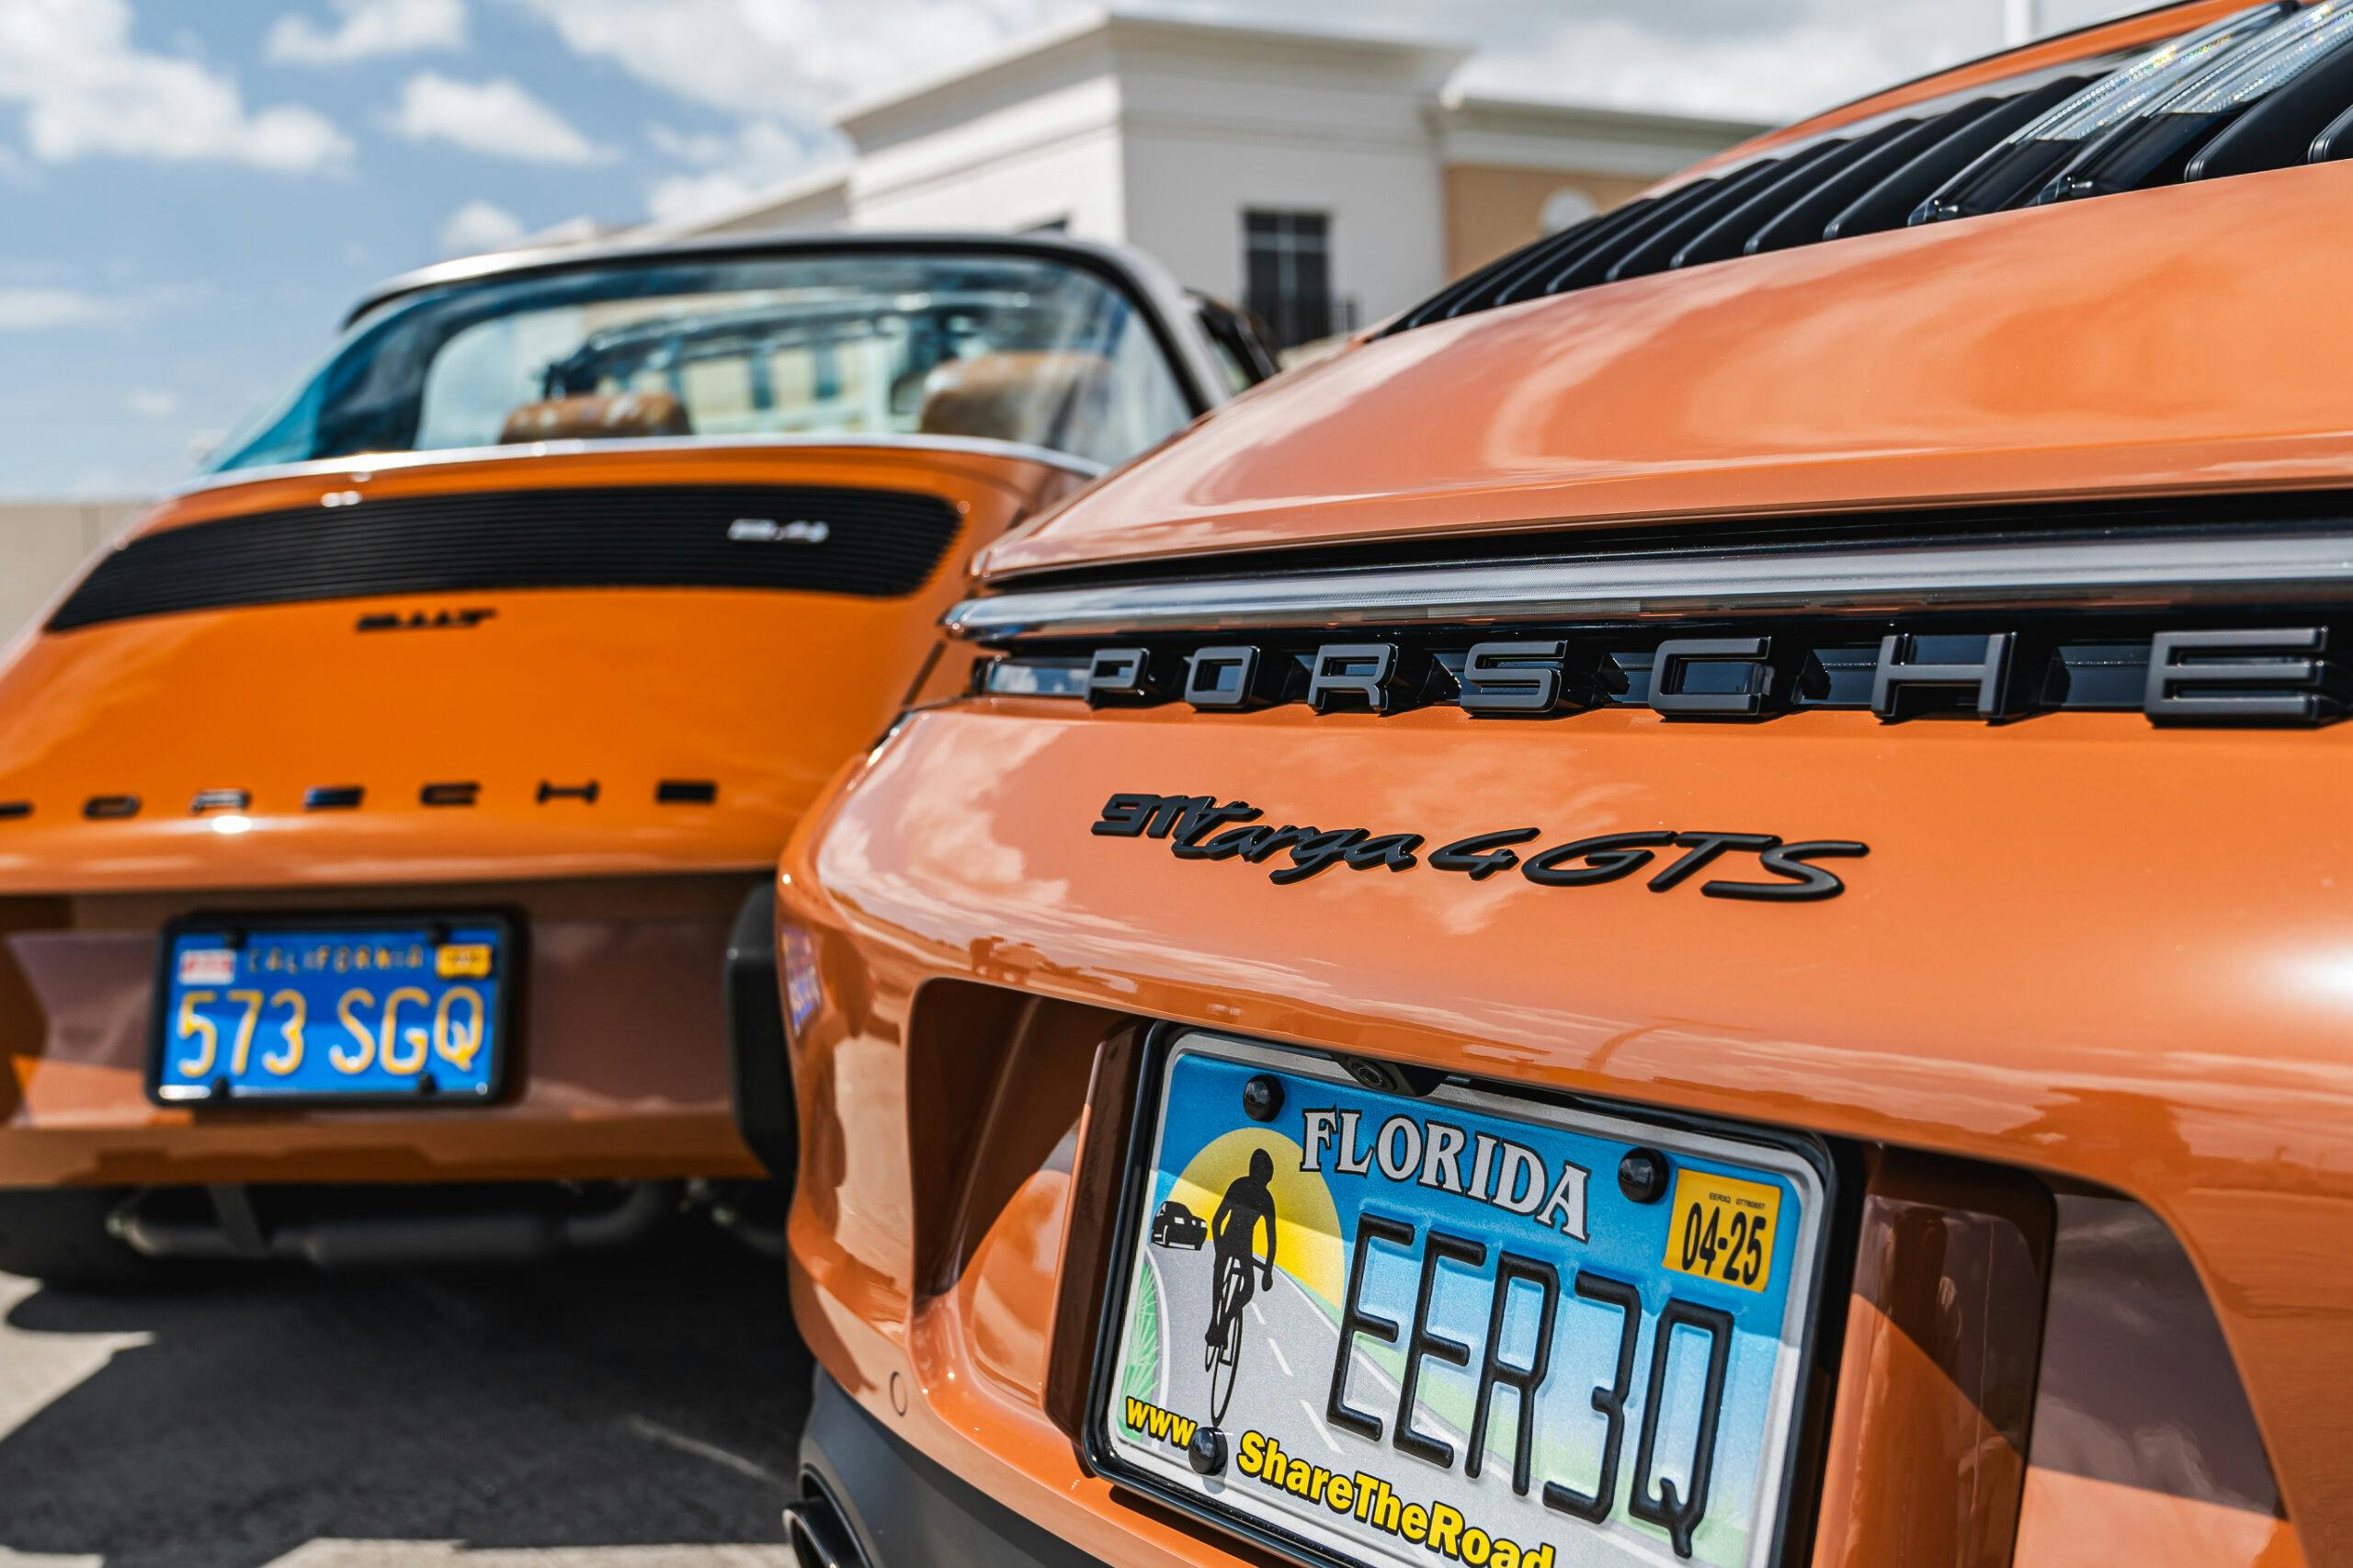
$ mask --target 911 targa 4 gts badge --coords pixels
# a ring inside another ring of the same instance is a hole
[[[1263,810],[1244,801],[1220,801],[1216,797],[1121,792],[1111,796],[1089,831],[1097,836],[1163,838],[1179,860],[1240,860],[1257,866],[1286,853],[1290,860],[1268,874],[1278,886],[1302,882],[1334,868],[1403,872],[1421,865],[1480,881],[1516,869],[1526,880],[1546,886],[1582,887],[1620,881],[1662,862],[1645,884],[1654,893],[1669,892],[1709,870],[1728,871],[1740,866],[1736,857],[1751,857],[1763,881],[1715,874],[1698,883],[1704,897],[1802,903],[1836,897],[1846,890],[1844,880],[1816,861],[1866,856],[1870,846],[1859,841],[1814,840],[1790,843],[1775,835],[1664,828],[1603,833],[1529,849],[1545,833],[1539,827],[1508,828],[1459,838],[1427,851],[1424,835],[1262,823]]]

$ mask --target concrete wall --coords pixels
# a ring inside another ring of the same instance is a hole
[[[1245,284],[1244,212],[1252,209],[1324,213],[1330,221],[1332,290],[1367,323],[1423,298],[1445,281],[1443,193],[1439,168],[1411,79],[1307,69],[1279,58],[1238,63],[1177,58],[1131,66],[1125,84],[1126,177],[1131,192],[1129,240],[1162,259],[1184,282],[1229,301],[1241,301]]]
[[[1102,78],[1061,89],[1038,101],[985,116],[962,134],[864,154],[851,171],[852,227],[867,230],[970,230],[1015,233],[1059,223],[1073,236],[1116,242],[1130,238],[1117,121],[1115,84]],[[937,155],[968,141],[970,151],[953,158]]]
[[[1060,223],[1073,235],[1114,242],[1129,237],[1120,153],[1120,87],[1107,32],[1092,26],[983,71],[845,114],[836,122],[858,149],[847,177],[851,227],[869,230],[967,230],[1015,232]]]
[[[135,502],[115,501],[83,503],[0,502],[0,643],[14,638],[102,545],[111,539],[125,519],[138,507]]]
[[[1421,298],[1444,279],[1445,223],[1438,165],[1424,111],[1466,51],[1445,47],[1222,27],[1122,14],[1088,18],[952,76],[911,86],[843,113],[835,122],[858,150],[847,176],[854,228],[1017,230],[1059,222],[1075,236],[1129,243],[1154,255],[1183,282],[1233,301],[1243,294],[1243,211],[1255,208],[1328,213],[1332,223],[1335,292],[1370,318]]]

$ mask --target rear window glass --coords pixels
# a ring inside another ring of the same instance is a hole
[[[298,390],[222,446],[213,472],[320,459],[570,440],[929,434],[1013,440],[1111,464],[1164,439],[1190,416],[1178,380],[1134,302],[1094,271],[1043,257],[870,254],[592,266],[531,278],[464,284],[399,298],[361,320]]]

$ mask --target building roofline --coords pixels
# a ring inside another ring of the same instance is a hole
[[[849,128],[854,122],[903,107],[958,83],[988,75],[1108,28],[1112,17],[1108,12],[1091,9],[1019,38],[966,63],[934,71],[900,85],[852,98],[826,116],[828,125],[856,140]]]
[[[1688,134],[1713,139],[1730,146],[1773,130],[1779,122],[1563,100],[1521,97],[1450,89],[1441,97],[1439,108],[1448,118],[1459,121],[1480,119],[1548,121],[1584,129],[1671,136]]]
[[[1201,20],[1162,13],[1093,9],[1061,23],[1025,36],[974,61],[847,104],[829,117],[829,124],[856,142],[858,125],[905,108],[949,88],[982,81],[1089,38],[1099,36],[1113,42],[1297,44],[1323,51],[1405,61],[1419,60],[1439,75],[1449,74],[1476,54],[1472,45],[1454,40],[1346,29],[1289,28]]]

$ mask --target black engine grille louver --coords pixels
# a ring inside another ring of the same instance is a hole
[[[2001,210],[2353,156],[2353,0],[2268,0],[2101,73],[2062,76],[2011,94],[1995,93],[1840,131],[1635,201],[1548,237],[1473,272],[1398,319],[1387,335],[1512,303],[1682,267]]]
[[[959,528],[953,506],[933,495],[856,489],[760,486],[650,486],[563,489],[370,499],[356,505],[270,511],[176,527],[138,538],[103,561],[49,619],[50,631],[183,611],[383,596],[532,589],[654,587],[743,589],[889,597],[912,593],[930,576]],[[741,519],[823,522],[824,538],[730,538]]]

